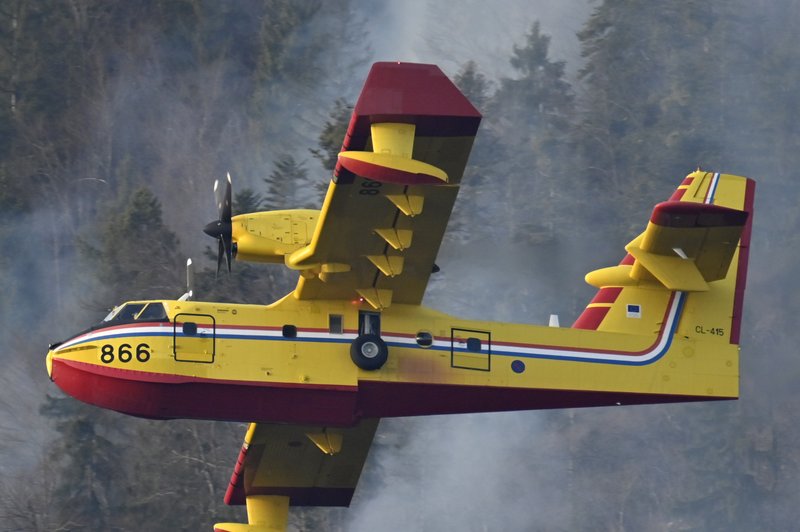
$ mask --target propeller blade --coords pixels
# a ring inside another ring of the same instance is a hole
[[[216,276],[218,277],[225,252],[222,238],[220,237],[218,240],[218,252],[217,263]]]
[[[232,183],[230,173],[226,173],[227,181],[225,185],[225,189],[220,211],[220,220],[224,222],[230,223],[232,215]]]
[[[214,183],[214,192],[215,204],[217,208],[218,220],[222,221],[222,211],[224,200],[223,191],[220,185],[220,181],[217,179]]]
[[[232,270],[233,249],[232,232],[232,182],[230,173],[227,173],[225,183],[221,185],[220,180],[216,180],[214,184],[214,192],[218,215],[218,220],[211,222],[204,227],[204,232],[210,236],[218,240],[217,277],[221,269],[223,260],[225,261],[229,274]]]
[[[223,235],[220,240],[223,244],[224,253],[228,271],[229,273],[231,272],[232,256],[232,241],[229,232],[227,235]]]

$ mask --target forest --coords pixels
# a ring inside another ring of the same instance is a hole
[[[554,312],[569,326],[594,293],[582,280],[585,272],[619,262],[626,244],[643,229],[654,204],[666,199],[686,174],[697,168],[749,176],[758,182],[742,340],[741,399],[733,402],[511,413],[382,420],[351,508],[293,510],[290,530],[742,531],[795,529],[800,518],[800,427],[797,423],[800,331],[797,325],[800,216],[800,52],[794,36],[800,24],[800,0],[586,0],[573,2],[579,52],[570,57],[553,56],[553,36],[535,15],[540,2],[499,1],[494,9],[532,22],[515,37],[499,68],[495,55],[455,56],[443,45],[480,39],[454,23],[484,14],[480,2],[411,2],[437,39],[411,59],[439,64],[484,115],[439,260],[442,270],[427,288],[426,306],[468,317],[542,324]],[[215,217],[212,183],[230,171],[234,181],[234,212],[320,206],[357,92],[372,61],[399,59],[374,55],[382,34],[373,12],[395,13],[368,0],[0,0],[0,377],[0,521],[13,531],[211,530],[214,521],[245,521],[244,508],[225,506],[222,501],[246,428],[238,423],[142,420],[90,407],[63,395],[47,379],[44,360],[48,345],[95,323],[114,305],[129,299],[176,298],[185,291],[185,259],[196,259],[198,299],[268,303],[293,290],[297,275],[278,267],[234,262],[232,275],[215,276],[216,256],[201,228]]]

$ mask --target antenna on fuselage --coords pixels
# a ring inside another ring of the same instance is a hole
[[[187,286],[187,292],[182,295],[179,299],[179,301],[187,301],[193,299],[194,277],[194,270],[193,263],[191,258],[188,258],[186,264]]]

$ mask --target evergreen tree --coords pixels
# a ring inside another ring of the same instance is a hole
[[[323,202],[332,178],[332,174],[338,161],[338,154],[342,147],[349,125],[353,110],[353,105],[347,103],[346,99],[340,98],[335,101],[334,107],[317,139],[318,147],[310,150],[314,157],[318,159],[327,173],[324,178],[309,182],[314,192],[307,203],[310,208],[320,208]]]
[[[305,183],[308,173],[304,162],[297,162],[293,156],[287,154],[278,159],[274,165],[274,169],[264,181],[267,187],[263,204],[265,210],[275,210],[297,208],[295,203],[298,186]]]
[[[232,213],[234,216],[240,214],[258,212],[261,208],[263,198],[251,188],[246,188],[235,193],[232,204]]]
[[[579,74],[585,88],[583,117],[576,132],[585,184],[591,192],[617,195],[613,201],[627,203],[635,213],[648,209],[649,197],[669,194],[674,182],[697,166],[716,167],[722,143],[718,130],[729,103],[720,101],[719,80],[727,78],[725,64],[738,53],[737,46],[724,47],[715,35],[724,33],[727,6],[723,8],[713,3],[680,2],[652,4],[640,1],[624,2],[613,0],[599,5],[579,36],[587,62]],[[622,218],[621,224],[632,223]]]
[[[132,194],[129,201],[122,201],[119,207],[111,210],[97,237],[98,247],[91,241],[84,241],[81,250],[83,258],[103,292],[98,298],[104,302],[137,299],[153,299],[181,293],[183,282],[183,256],[178,247],[178,239],[163,223],[161,205],[157,198],[146,188],[140,188]]]
[[[338,156],[345,138],[353,110],[353,104],[348,104],[346,100],[340,98],[335,101],[334,106],[317,140],[319,148],[311,149],[312,154],[321,161],[323,167],[331,173],[334,169],[338,160]]]
[[[554,227],[564,219],[560,214],[557,197],[570,190],[569,149],[569,135],[574,102],[570,86],[564,78],[565,62],[551,60],[549,56],[550,37],[541,33],[540,24],[535,22],[526,36],[524,46],[514,46],[510,62],[518,77],[502,79],[488,109],[493,122],[490,127],[497,132],[503,131],[503,152],[493,169],[497,174],[497,179],[505,183],[505,202],[509,207],[516,239],[538,242],[552,238]],[[536,212],[536,220],[531,219],[530,212]]]
[[[120,447],[112,443],[107,435],[119,431],[118,418],[114,414],[91,407],[70,398],[47,398],[41,409],[41,414],[53,420],[58,438],[48,451],[57,457],[55,472],[59,479],[55,493],[55,519],[68,529],[108,530],[115,517],[124,509],[126,480],[123,471],[119,466],[119,457],[124,454]]]
[[[445,235],[447,239],[466,242],[487,237],[485,233],[491,226],[486,219],[487,205],[483,204],[488,195],[485,188],[493,173],[493,166],[496,162],[497,154],[495,150],[498,140],[495,132],[484,125],[479,130],[461,181],[460,191]],[[490,96],[490,85],[487,79],[477,68],[475,61],[468,61],[461,68],[452,81],[467,98],[479,111],[486,106]]]
[[[484,75],[478,71],[477,64],[473,61],[469,61],[460,68],[453,81],[458,88],[479,111],[484,109],[489,99],[490,83]]]

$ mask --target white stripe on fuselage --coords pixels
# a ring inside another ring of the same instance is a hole
[[[465,343],[456,345],[449,339],[435,339],[429,350],[464,353],[529,358],[539,358],[585,362],[638,365],[648,364],[660,358],[668,349],[676,327],[685,294],[677,291],[670,304],[663,326],[655,343],[643,352],[629,353],[611,350],[590,350],[566,346],[550,346],[496,342],[492,343],[487,352],[474,352],[467,349]],[[322,331],[308,331],[298,330],[296,338],[285,338],[280,329],[246,328],[218,326],[216,330],[216,338],[239,340],[274,341],[293,341],[315,343],[350,343],[358,336],[354,333],[334,334]],[[62,344],[57,350],[64,349],[87,343],[126,337],[173,336],[173,325],[168,323],[163,325],[132,325],[101,329],[81,335]],[[388,333],[382,335],[383,340],[390,346],[422,349],[413,336]],[[199,326],[197,338],[215,333],[212,328]],[[184,337],[179,328],[176,332]]]

